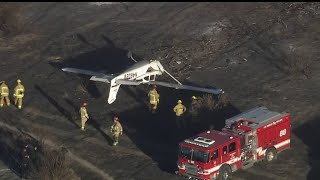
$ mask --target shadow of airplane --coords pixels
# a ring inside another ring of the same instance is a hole
[[[128,50],[116,47],[114,43],[106,36],[102,35],[102,37],[106,42],[106,46],[98,48],[93,44],[88,41],[85,37],[80,34],[77,34],[78,39],[85,44],[95,48],[94,50],[79,55],[73,58],[67,59],[62,62],[49,62],[49,64],[56,68],[61,69],[65,67],[75,68],[88,70],[102,73],[107,74],[113,74],[122,72],[130,66],[135,62],[128,58],[127,53],[128,55]],[[93,98],[98,98],[102,96],[96,85],[96,82],[89,80],[90,76],[83,75],[70,73],[66,72],[67,73],[79,77],[81,82],[88,92]],[[137,59],[141,59],[136,55]]]

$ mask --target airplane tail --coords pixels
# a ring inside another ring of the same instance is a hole
[[[116,84],[116,78],[115,78],[111,80],[110,88],[109,92],[108,103],[111,104],[116,100],[117,93],[120,87],[120,84]]]

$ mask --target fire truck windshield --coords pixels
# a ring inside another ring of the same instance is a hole
[[[208,156],[209,158],[209,153],[196,150],[184,147],[180,147],[179,156],[183,158],[186,158],[193,161],[199,161],[197,162],[207,163],[209,159]]]

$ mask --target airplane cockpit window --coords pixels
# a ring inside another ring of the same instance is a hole
[[[144,76],[144,80],[149,81],[150,80],[150,76],[146,76],[145,78]]]

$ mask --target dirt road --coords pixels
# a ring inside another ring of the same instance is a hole
[[[4,180],[16,180],[21,179],[9,169],[8,166],[6,166],[1,160],[0,162],[0,178]]]

